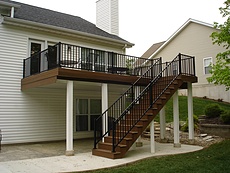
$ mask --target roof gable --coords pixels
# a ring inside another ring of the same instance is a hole
[[[140,57],[145,58],[147,58],[151,56],[154,52],[158,50],[158,48],[162,46],[165,42],[166,41],[161,41],[163,42],[155,43]]]
[[[194,23],[199,24],[204,26],[213,28],[213,25],[203,22],[193,19],[189,18],[191,19],[189,19],[175,32],[161,45],[148,57],[149,59],[153,57],[154,56],[165,47],[176,37],[188,26],[189,26],[190,23]]]

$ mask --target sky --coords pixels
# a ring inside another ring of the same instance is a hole
[[[214,22],[223,23],[225,19],[220,15],[219,7],[223,6],[224,0],[154,0],[119,0],[119,36],[124,39],[130,42],[135,44],[135,46],[131,48],[127,49],[126,54],[136,56],[141,56],[152,44],[167,40],[176,31],[190,18],[201,21],[207,23],[213,24]],[[58,0],[13,0],[20,2],[45,8],[81,17],[95,24],[96,22],[96,0],[64,0],[66,1]]]

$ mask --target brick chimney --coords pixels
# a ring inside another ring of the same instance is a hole
[[[96,26],[105,31],[111,34],[118,35],[119,35],[119,9],[118,0],[98,0],[96,3]]]

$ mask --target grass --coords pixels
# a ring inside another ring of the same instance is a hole
[[[190,173],[209,173],[230,172],[230,140],[226,140],[220,143],[211,145],[210,147],[196,152],[177,155],[170,156],[158,157],[147,159],[125,166],[95,171],[93,172],[98,173],[137,173],[135,172],[144,173],[151,173],[155,172],[160,173],[173,173],[177,172],[179,173],[183,172]]]
[[[228,103],[220,102],[212,100],[200,98],[194,97],[193,100],[193,107],[194,115],[196,115],[199,117],[200,115],[204,115],[204,110],[205,106],[212,103],[216,103],[220,105],[221,108],[225,110],[229,110],[230,112],[230,104]],[[185,122],[188,116],[188,112],[187,114],[188,109],[187,100],[187,96],[179,96],[179,112],[180,120]],[[166,107],[166,122],[172,122],[173,120],[173,102],[172,98],[167,102]],[[157,116],[155,120],[158,121],[159,121],[159,116]]]

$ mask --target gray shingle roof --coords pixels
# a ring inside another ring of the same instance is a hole
[[[7,0],[0,0],[0,1],[9,2],[17,4],[22,6],[18,9],[17,9],[14,15],[14,18],[16,18],[34,22],[60,27],[73,30],[91,34],[105,37],[121,41],[124,41],[128,43],[127,41],[123,39],[118,36],[111,34],[108,33],[104,31],[99,28],[94,24],[80,17],[75,16],[58,12],[38,7],[13,1]]]

